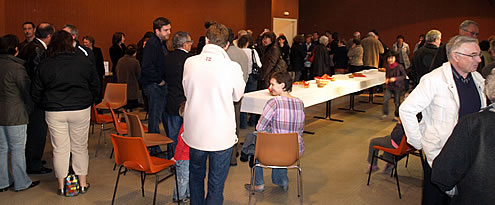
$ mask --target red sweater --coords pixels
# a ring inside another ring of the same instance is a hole
[[[189,160],[189,148],[184,142],[182,139],[182,135],[184,131],[184,126],[182,125],[179,133],[178,138],[177,136],[178,141],[174,156],[174,159],[177,160]]]

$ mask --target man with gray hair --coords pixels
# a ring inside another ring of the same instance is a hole
[[[361,44],[363,48],[363,63],[364,67],[363,69],[374,69],[378,68],[380,55],[384,53],[384,48],[382,44],[378,39],[378,36],[373,32],[369,32],[367,37],[362,40]]]
[[[449,200],[449,196],[447,195],[431,182],[431,169],[433,161],[439,153],[452,132],[454,127],[462,116],[472,113],[477,112],[482,108],[486,106],[486,98],[483,93],[484,83],[484,78],[475,70],[481,61],[480,49],[476,39],[471,37],[458,35],[452,38],[448,43],[446,49],[447,49],[448,61],[438,68],[423,76],[417,86],[405,100],[399,108],[399,112],[405,131],[408,143],[418,150],[423,149],[427,160],[424,164],[424,176],[422,204],[448,204]],[[416,115],[422,112],[422,118],[419,124]]]
[[[174,141],[172,145],[172,149],[167,149],[169,158],[173,157],[176,145],[177,145],[177,138],[184,119],[179,114],[179,107],[186,99],[184,95],[184,90],[182,84],[184,65],[187,58],[191,56],[190,52],[192,47],[193,42],[188,32],[178,31],[172,36],[172,43],[174,50],[165,57],[165,67],[164,71],[165,75],[165,80],[168,85],[168,91],[166,108],[167,118],[167,136]]]
[[[76,55],[84,56],[88,57],[91,62],[95,65],[96,65],[96,62],[95,57],[91,49],[88,48],[82,45],[78,42],[79,31],[76,26],[75,26],[71,24],[65,24],[61,29],[70,33],[73,39],[73,45],[76,49]]]
[[[459,35],[464,36],[468,36],[477,39],[479,35],[479,30],[478,25],[479,24],[474,21],[470,20],[464,20],[459,26],[459,32],[458,30]],[[429,70],[437,69],[436,68],[440,67],[443,63],[448,61],[446,49],[446,44],[444,44],[440,46],[435,55]],[[483,58],[482,61],[479,65],[478,68],[478,72],[480,72],[484,65]]]
[[[412,60],[411,65],[412,76],[415,86],[419,83],[420,78],[428,72],[434,56],[441,42],[441,32],[437,30],[429,30],[425,37],[425,45],[419,48],[416,52]]]

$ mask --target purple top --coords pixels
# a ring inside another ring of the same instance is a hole
[[[286,97],[278,96],[267,101],[262,114],[256,127],[257,130],[261,132],[276,133],[298,133],[299,143],[299,151],[301,155],[304,151],[304,144],[302,141],[302,136],[304,128],[304,122],[305,118],[303,101],[298,98],[290,98]]]

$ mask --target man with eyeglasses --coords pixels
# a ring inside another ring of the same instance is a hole
[[[478,25],[479,24],[474,21],[470,20],[464,20],[459,26],[459,35],[464,36],[468,36],[477,39],[480,33],[479,34],[479,29]],[[436,53],[430,66],[430,71],[439,67],[443,64],[443,63],[448,61],[446,51],[446,44],[442,44],[439,48]],[[481,70],[484,66],[484,62],[482,57],[482,61],[479,64],[477,70],[479,72],[481,72]]]
[[[467,36],[458,35],[452,38],[448,43],[446,47],[448,62],[443,63],[442,66],[423,76],[417,86],[405,100],[399,108],[399,112],[405,131],[408,143],[418,150],[423,149],[427,160],[424,164],[424,175],[422,204],[449,204],[450,197],[431,182],[431,171],[432,163],[435,158],[440,152],[453,130],[458,121],[461,117],[471,113],[477,112],[482,108],[486,106],[486,98],[483,93],[484,85],[484,79],[476,70],[481,60],[481,53],[477,39]],[[416,115],[422,113],[422,118],[419,124]]]

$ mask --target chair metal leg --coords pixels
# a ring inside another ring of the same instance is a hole
[[[178,201],[177,199],[177,201],[179,205],[180,205],[180,201],[181,201],[179,197],[179,189],[178,182],[177,169],[176,171],[177,167],[175,166],[172,168],[174,169],[174,173],[176,182],[176,188],[177,192],[176,193]]]
[[[121,165],[119,169],[119,170],[115,186],[113,195],[112,200],[112,205],[114,204],[116,194],[119,180],[120,176],[122,172],[121,171],[123,167],[123,165]]]
[[[141,185],[142,193],[142,197],[144,197],[144,185],[146,174],[144,172],[140,172],[141,176],[140,180],[141,178]]]
[[[104,123],[102,123],[101,125],[101,129],[100,136],[103,132],[104,128]],[[103,139],[105,146],[107,144],[106,139],[103,135]]]
[[[250,184],[251,182],[250,186],[251,185],[249,192],[249,200],[248,204],[251,204],[251,200],[253,195],[255,194],[254,190],[255,186],[255,170],[256,166],[253,166],[251,169],[251,177]]]
[[[405,167],[406,169],[408,165],[409,154],[407,154]]]
[[[303,185],[302,174],[302,170],[299,166],[298,168],[299,178],[299,186],[298,188],[300,193],[300,197],[301,205],[303,204]]]
[[[100,134],[98,138],[98,144],[96,146],[95,155],[95,159],[97,156],[100,145],[102,135],[103,129],[103,124],[101,124],[102,128],[100,131]]]
[[[397,184],[398,193],[399,195],[399,199],[401,199],[401,195],[399,181],[397,170],[397,166],[398,158],[397,156],[394,156],[394,160],[395,172],[395,176]]]
[[[155,187],[153,201],[153,205],[157,204],[156,203],[156,198],[157,188],[159,180],[159,176],[156,174],[155,175]]]
[[[109,158],[112,159],[114,151],[114,149],[113,147],[110,155]]]
[[[368,175],[369,173],[367,185],[369,185],[370,180],[371,176],[372,169],[374,161],[376,157],[377,151],[375,148],[373,151],[371,163],[370,167],[368,173],[369,171]]]

